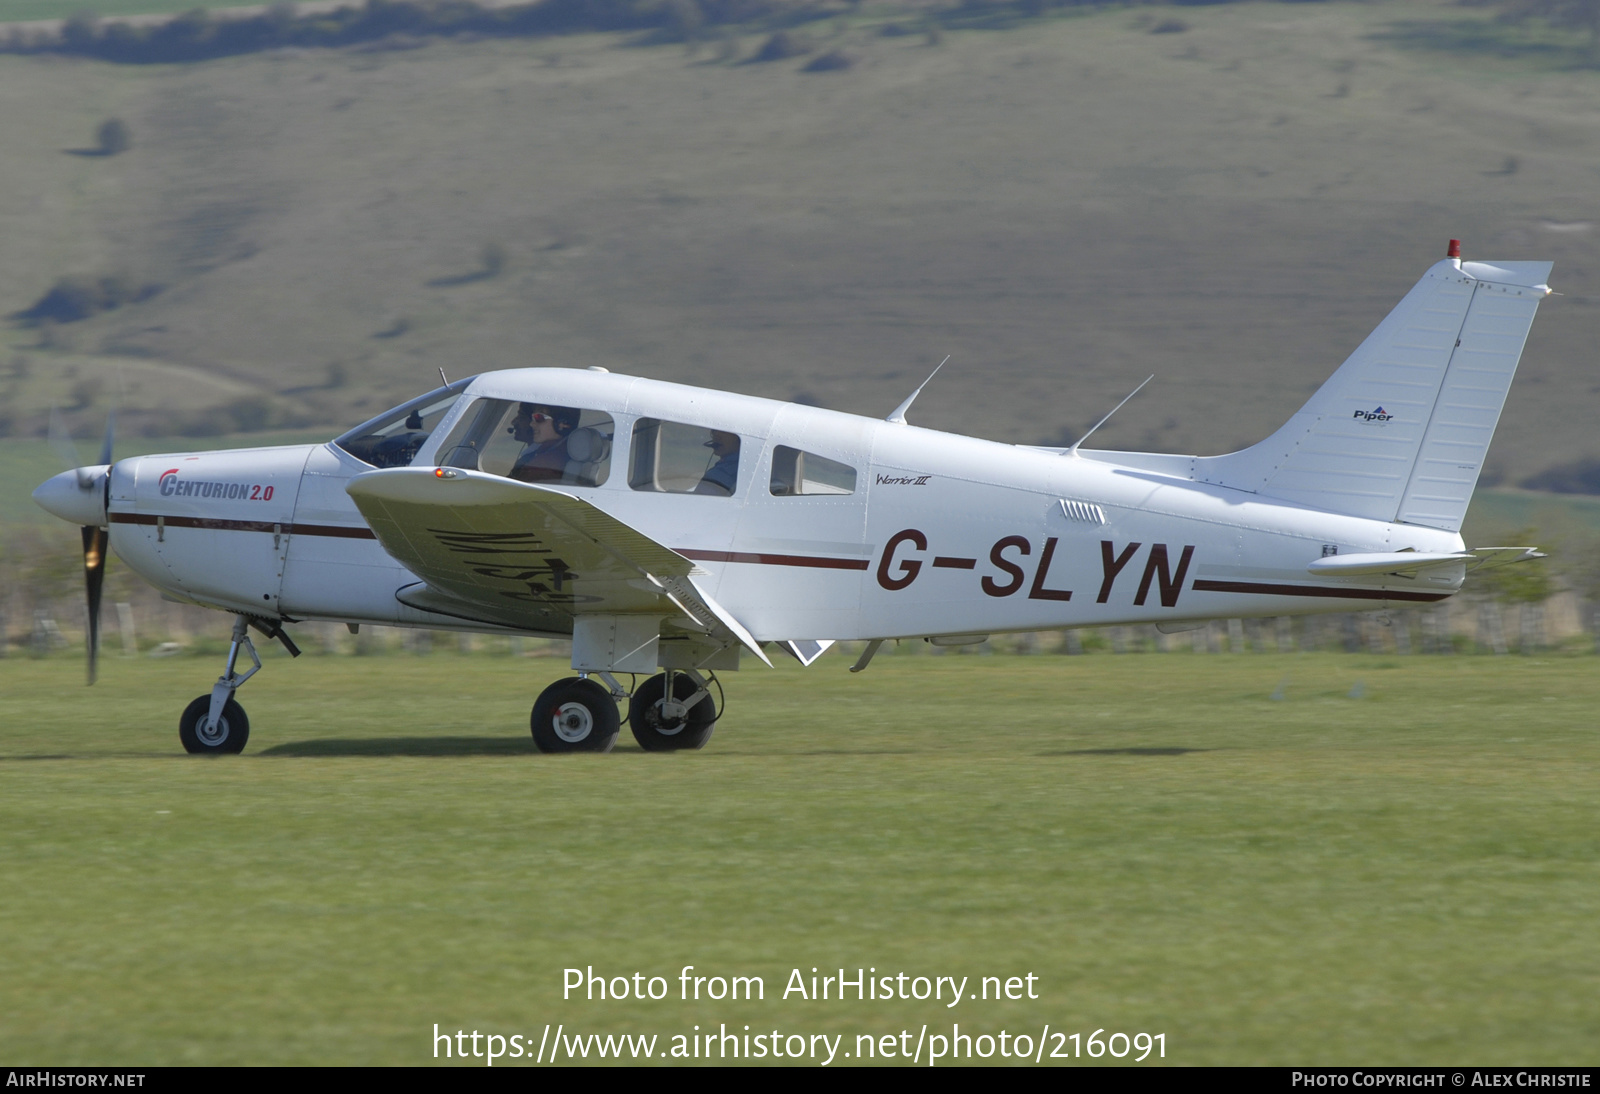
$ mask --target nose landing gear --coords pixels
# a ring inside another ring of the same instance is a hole
[[[186,751],[192,754],[224,754],[241,752],[248,740],[249,722],[243,708],[230,697],[225,701],[220,715],[214,716],[210,713],[211,695],[198,696],[181,715],[179,729],[180,739]]]
[[[179,736],[185,750],[192,754],[224,754],[241,752],[248,740],[249,724],[243,708],[233,700],[234,691],[261,669],[262,663],[249,637],[247,616],[238,615],[234,623],[230,648],[224,671],[209,695],[202,695],[189,704],[180,719]],[[253,667],[241,674],[235,671],[241,650],[251,658]]]
[[[284,631],[280,621],[265,621],[238,614],[233,625],[231,644],[224,671],[209,695],[199,696],[189,704],[180,718],[179,736],[185,750],[192,754],[226,754],[242,752],[248,740],[249,722],[244,710],[233,698],[234,692],[261,669],[262,663],[249,636],[249,627],[254,626],[268,637],[278,639],[293,657],[301,652]],[[253,666],[242,674],[235,671],[241,651],[250,658]]]

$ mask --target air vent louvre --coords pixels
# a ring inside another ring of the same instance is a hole
[[[1099,525],[1104,525],[1106,521],[1105,513],[1101,506],[1091,503],[1072,500],[1062,499],[1059,504],[1065,516],[1071,520]]]

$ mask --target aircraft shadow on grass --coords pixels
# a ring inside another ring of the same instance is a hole
[[[260,756],[308,758],[354,756],[410,756],[423,757],[525,755],[539,755],[531,737],[525,740],[490,737],[407,737],[403,738],[340,739],[291,742],[261,751]],[[913,754],[913,749],[864,749],[860,750],[812,750],[785,754],[807,756],[835,755],[840,756]],[[613,750],[620,752],[643,752],[639,748],[620,744]]]
[[[356,739],[326,739],[285,743],[262,751],[259,755],[281,757],[402,756],[434,757],[538,754],[532,738],[520,739],[501,737],[452,737],[399,737]]]
[[[1041,752],[1041,756],[1125,755],[1133,756],[1176,756],[1194,753],[1215,751],[1217,749],[1177,747],[1125,747],[1118,748],[1084,749]]]

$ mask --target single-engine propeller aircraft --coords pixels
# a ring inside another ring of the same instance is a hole
[[[1527,548],[1465,549],[1459,530],[1552,264],[1540,262],[1463,262],[1457,241],[1298,413],[1264,441],[1233,454],[1206,457],[1009,445],[907,425],[908,400],[885,420],[611,373],[599,368],[502,370],[448,383],[324,444],[111,459],[110,427],[100,462],[52,477],[33,493],[44,509],[82,526],[90,612],[90,682],[106,546],[168,596],[236,615],[222,677],[182,713],[179,738],[190,753],[240,752],[250,728],[234,694],[260,667],[251,628],[298,653],[285,627],[308,620],[571,638],[573,676],[547,686],[532,707],[532,737],[543,752],[609,751],[619,732],[622,699],[636,740],[649,751],[701,748],[721,712],[710,693],[718,673],[781,650],[808,665],[840,639],[867,642],[852,671],[862,671],[884,641],[911,637],[956,646],[999,632],[1140,623],[1178,631],[1210,619],[1405,607],[1442,601],[1461,588],[1468,569],[1538,557]],[[617,674],[647,674],[630,696]]]

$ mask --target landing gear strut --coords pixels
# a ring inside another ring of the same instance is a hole
[[[531,729],[534,741],[539,750],[546,753],[585,752],[610,752],[620,731],[620,715],[612,693],[595,681],[587,678],[570,677],[553,683],[541,693],[532,710]]]
[[[233,627],[231,644],[224,671],[209,695],[202,695],[189,704],[180,719],[180,739],[186,751],[193,754],[221,754],[242,752],[248,740],[249,722],[242,707],[232,699],[234,692],[262,668],[262,663],[249,636],[249,629],[253,627],[267,637],[278,640],[292,657],[298,657],[301,651],[283,628],[283,621],[237,615]],[[235,671],[241,650],[251,659],[253,667],[241,674]]]
[[[695,750],[702,748],[711,736],[718,714],[708,692],[706,679],[695,671],[668,670],[647,680],[635,693],[630,704],[629,724],[634,736],[641,747],[648,751]]]
[[[242,707],[232,699],[234,692],[263,666],[248,635],[249,619],[240,614],[233,625],[232,640],[224,672],[209,695],[202,695],[189,704],[180,719],[179,734],[185,750],[192,754],[224,754],[242,752],[248,740],[249,722]],[[235,672],[241,650],[251,659],[254,666],[242,674]]]

